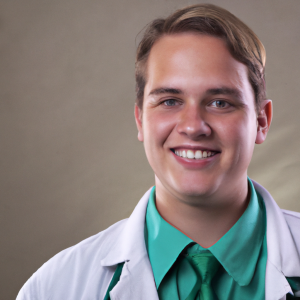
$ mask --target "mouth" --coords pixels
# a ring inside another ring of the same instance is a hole
[[[202,150],[184,149],[171,149],[172,152],[177,156],[188,159],[195,160],[201,160],[209,158],[221,152],[216,151],[213,151],[208,149],[206,150]]]

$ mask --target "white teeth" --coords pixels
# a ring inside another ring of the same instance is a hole
[[[202,152],[203,151],[197,150],[195,154],[195,158],[198,159],[202,158]]]
[[[175,150],[175,154],[178,156],[185,158],[192,159],[200,159],[210,157],[216,154],[216,152],[206,151],[196,150],[198,151],[188,150]]]
[[[194,158],[194,152],[190,150],[188,150],[187,153],[187,158],[192,159]]]

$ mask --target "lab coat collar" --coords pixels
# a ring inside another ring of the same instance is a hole
[[[101,260],[101,266],[110,266],[115,265],[122,262],[136,260],[134,261],[138,261],[148,256],[144,236],[144,231],[146,210],[151,190],[150,188],[144,195],[138,203],[131,215],[126,222],[124,227],[119,236],[112,241],[112,245],[110,246],[110,250],[104,259]]]
[[[281,210],[267,190],[253,180],[252,181],[257,192],[263,197],[265,203],[267,218],[267,246],[268,256],[266,270],[266,277],[265,281],[266,297],[267,300],[276,300],[284,298],[287,293],[292,292],[291,288],[285,277],[300,277],[300,261],[299,252],[284,216]]]
[[[125,224],[124,228],[120,235],[113,241],[108,254],[101,262],[101,266],[112,266],[122,262],[125,262],[119,282],[115,286],[110,293],[111,299],[126,300],[130,299],[135,300],[143,299],[146,300],[159,300],[155,284],[154,278],[145,243],[144,234],[145,218],[148,201],[151,189],[149,189],[141,199],[128,220]]]

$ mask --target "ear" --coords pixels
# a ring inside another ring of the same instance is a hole
[[[265,140],[271,124],[272,116],[272,101],[268,99],[261,102],[260,109],[258,116],[257,117],[257,134],[255,142],[256,144],[260,144],[264,142]]]
[[[138,140],[142,142],[144,141],[143,133],[142,122],[142,111],[135,103],[135,109],[134,113],[135,115],[135,119],[138,131]]]

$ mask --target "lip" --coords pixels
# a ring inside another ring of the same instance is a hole
[[[192,145],[182,145],[178,146],[169,148],[172,150],[181,150],[181,149],[183,150],[188,149],[196,151],[196,150],[207,151],[220,153],[221,151],[219,149],[207,147],[195,145],[196,146]]]
[[[219,159],[221,152],[215,150],[211,150],[208,148],[199,147],[195,148],[185,147],[176,147],[176,148],[169,149],[171,153],[177,161],[180,164],[186,168],[191,169],[200,169],[208,166],[212,164],[217,160]],[[203,150],[217,152],[216,154],[210,157],[208,157],[204,159],[190,159],[181,157],[175,154],[172,150],[173,150],[177,149],[175,150],[184,149]]]

